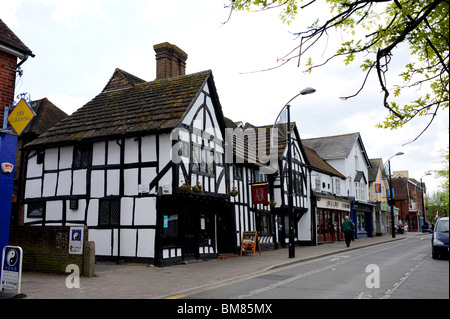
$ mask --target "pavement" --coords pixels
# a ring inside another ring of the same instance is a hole
[[[21,289],[22,295],[0,293],[0,299],[10,298],[41,299],[164,299],[177,298],[187,291],[206,287],[213,284],[222,283],[261,272],[291,264],[324,257],[404,239],[413,236],[431,236],[430,234],[416,233],[399,234],[394,238],[390,235],[377,236],[372,238],[355,239],[348,248],[343,241],[321,244],[317,246],[297,246],[295,252],[295,258],[288,258],[288,248],[266,251],[254,255],[238,256],[230,258],[210,260],[164,267],[156,267],[151,265],[133,264],[97,263],[95,267],[96,277],[81,277],[79,283],[68,275],[25,272],[22,274]]]

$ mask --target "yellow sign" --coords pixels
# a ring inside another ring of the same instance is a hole
[[[35,113],[33,111],[25,101],[24,99],[21,99],[8,117],[8,121],[13,128],[19,137],[35,117]]]

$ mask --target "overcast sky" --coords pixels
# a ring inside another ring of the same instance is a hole
[[[276,66],[278,60],[300,43],[292,33],[303,30],[317,18],[329,12],[305,9],[290,26],[281,23],[275,10],[255,13],[249,12],[233,13],[228,23],[229,10],[224,8],[225,0],[167,0],[163,1],[145,0],[13,0],[0,0],[0,17],[33,52],[36,56],[23,63],[23,76],[16,81],[16,93],[29,92],[33,101],[46,97],[69,115],[100,93],[117,67],[148,81],[155,80],[156,66],[153,45],[164,42],[175,44],[188,54],[186,73],[212,70],[224,115],[234,120],[260,125],[272,124],[285,103],[305,87],[315,87],[316,93],[299,97],[291,103],[291,119],[297,122],[302,139],[360,132],[369,157],[386,160],[400,150],[406,154],[391,159],[392,170],[409,170],[409,176],[419,180],[427,171],[441,168],[441,151],[448,146],[449,110],[442,112],[429,129],[415,142],[404,145],[416,138],[428,123],[429,118],[417,119],[395,131],[374,128],[389,113],[382,105],[382,95],[374,73],[364,89],[357,97],[344,101],[338,97],[354,94],[359,88],[364,78],[358,63],[347,67],[338,59],[308,74],[303,73],[306,59],[301,61],[301,67],[297,67],[297,59],[276,70],[265,72],[253,72]],[[325,58],[333,52],[334,45],[344,37],[340,34],[330,34],[327,43],[323,42],[312,52],[315,61]],[[439,180],[432,176],[423,177],[429,193],[438,190]],[[394,56],[394,61],[400,66],[411,58],[404,49]],[[418,93],[413,91],[403,96],[404,101],[411,101]],[[391,72],[398,74],[393,66]]]

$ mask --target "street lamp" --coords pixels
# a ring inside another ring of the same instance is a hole
[[[294,233],[295,223],[295,219],[293,207],[293,183],[292,160],[292,154],[291,150],[292,146],[291,137],[290,107],[290,102],[300,95],[305,95],[314,93],[316,90],[310,87],[307,87],[301,91],[286,103],[282,110],[280,112],[275,123],[277,123],[278,119],[285,109],[287,113],[287,130],[288,152],[288,184],[289,182],[288,191],[288,202],[289,224],[289,258],[295,258],[295,237]]]
[[[390,205],[391,209],[391,226],[392,238],[395,238],[395,229],[394,225],[395,221],[394,212],[394,207],[395,201],[393,197],[392,180],[391,176],[391,172],[390,159],[394,157],[395,156],[399,156],[405,154],[402,152],[397,152],[396,154],[390,157],[387,161],[389,165],[389,195],[388,204]]]
[[[423,225],[425,224],[426,218],[425,210],[424,195],[424,189],[423,185],[422,178],[426,176],[433,175],[429,172],[428,172],[420,178],[420,183],[422,200],[423,218]]]

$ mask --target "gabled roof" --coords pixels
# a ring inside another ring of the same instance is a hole
[[[33,57],[35,56],[32,52],[14,33],[0,18],[0,50],[2,45],[10,48],[23,54],[24,55],[29,55]]]
[[[387,179],[388,177],[384,169],[383,164],[382,158],[376,158],[374,159],[370,159],[371,166],[372,166],[368,171],[369,178],[369,182],[374,182],[376,179],[378,171],[380,168],[381,166],[381,173],[382,179]]]
[[[36,116],[28,127],[25,131],[25,133],[29,133],[39,135],[43,133],[50,128],[63,119],[70,116],[56,106],[50,101],[46,98],[45,98],[31,102],[36,104],[35,110]]]
[[[323,160],[345,159],[349,154],[355,144],[355,143],[359,143],[364,156],[368,167],[372,167],[368,157],[359,132],[354,133],[324,137],[305,139],[302,140],[303,144],[315,150]]]
[[[364,178],[364,182],[367,183],[367,177],[366,179],[364,172],[362,171],[358,171],[357,169],[354,179],[355,182],[360,182],[362,178]]]
[[[312,169],[329,175],[331,176],[335,176],[344,179],[346,179],[346,177],[330,165],[319,156],[314,150],[310,148],[305,145],[303,145],[304,150]]]
[[[92,141],[110,138],[135,135],[141,133],[153,133],[159,131],[169,131],[181,123],[183,117],[196,98],[207,81],[214,87],[212,72],[208,71],[177,77],[148,82],[138,83],[130,87],[101,93],[85,105],[27,145],[27,147],[32,147],[67,144],[82,141]],[[120,71],[115,70],[115,75],[119,76]]]
[[[106,92],[113,91],[121,89],[130,88],[137,84],[141,83],[145,83],[146,81],[118,68],[116,68],[114,73],[113,75],[105,87],[102,92]]]

